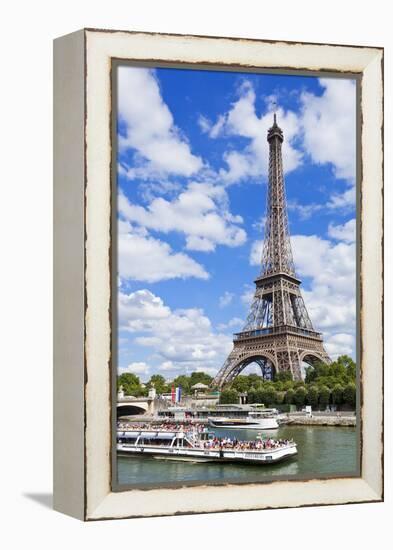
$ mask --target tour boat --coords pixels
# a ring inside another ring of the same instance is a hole
[[[271,412],[250,411],[245,418],[227,417],[209,417],[209,425],[214,428],[237,429],[247,429],[268,430],[277,429],[279,425],[276,418],[278,415]]]
[[[266,448],[244,448],[251,442],[236,442],[236,446],[232,447],[223,445],[209,445],[209,442],[215,435],[206,431],[200,432],[188,432],[181,430],[169,431],[165,430],[143,429],[145,430],[117,431],[117,450],[119,454],[131,456],[148,456],[176,460],[211,462],[234,462],[258,464],[272,464],[293,457],[297,454],[296,443],[290,442],[283,444],[274,443]]]

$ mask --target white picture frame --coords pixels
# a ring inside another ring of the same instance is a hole
[[[54,424],[54,509],[83,520],[136,517],[381,501],[383,497],[383,202],[383,49],[367,47],[278,42],[256,40],[85,29],[55,40],[54,50],[54,136],[55,236]],[[120,59],[156,63],[207,64],[229,68],[348,73],[360,75],[360,100],[361,122],[359,148],[359,224],[360,382],[361,402],[359,416],[360,421],[361,475],[357,477],[222,485],[112,491],[111,476],[112,433],[111,336],[111,63]]]

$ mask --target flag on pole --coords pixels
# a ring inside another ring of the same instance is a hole
[[[171,392],[171,399],[172,403],[175,403],[176,399],[175,387],[176,386],[172,385]]]
[[[176,388],[176,401],[177,403],[181,401],[181,386],[177,387]]]

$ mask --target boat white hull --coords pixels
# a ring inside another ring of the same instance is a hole
[[[296,456],[297,452],[297,446],[293,444],[274,449],[266,449],[262,451],[255,450],[215,449],[171,447],[172,448],[152,445],[136,446],[131,444],[118,443],[117,448],[119,454],[124,454],[130,456],[148,456],[166,458],[174,460],[178,459],[182,460],[186,459],[193,461],[234,462],[258,464],[272,464]]]

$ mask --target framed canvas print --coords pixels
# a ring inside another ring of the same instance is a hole
[[[85,29],[56,40],[54,64],[55,166],[54,501],[56,510],[86,520],[382,501],[383,497],[383,262],[383,50],[379,48],[282,42]]]

